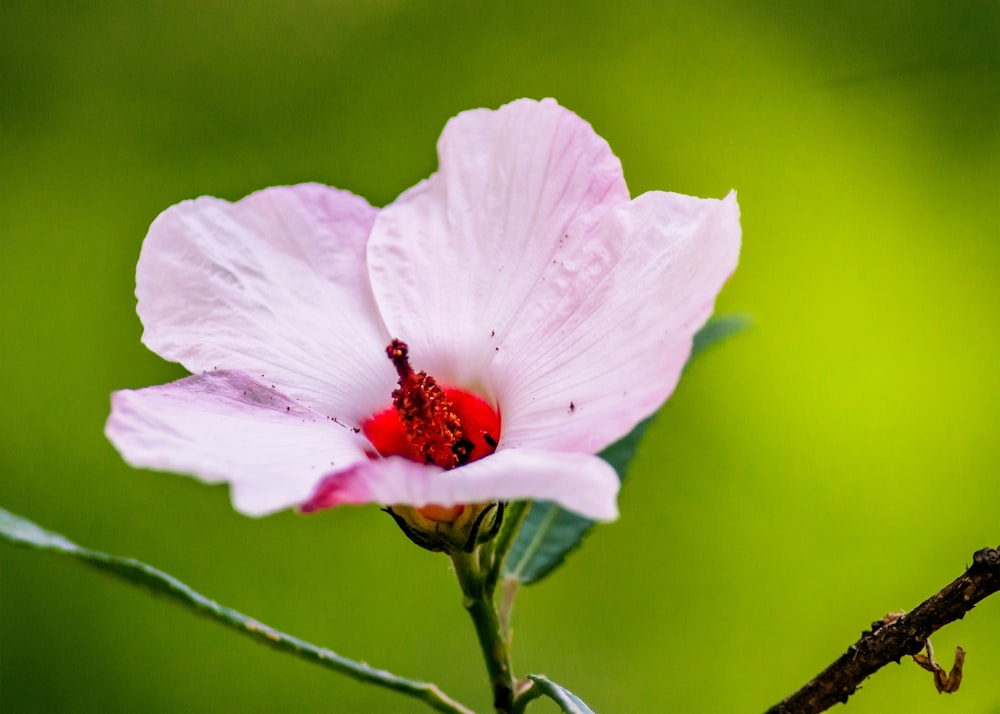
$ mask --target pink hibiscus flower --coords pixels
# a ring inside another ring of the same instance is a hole
[[[466,505],[525,499],[549,499],[594,520],[617,517],[618,476],[596,453],[624,436],[668,398],[689,355],[693,336],[711,314],[716,295],[737,264],[741,235],[735,194],[718,201],[652,191],[630,200],[619,161],[590,125],[552,100],[518,100],[498,109],[466,111],[449,121],[439,141],[440,170],[380,210],[348,192],[316,184],[268,188],[234,203],[204,196],[169,208],[152,223],[138,262],[136,291],[145,344],[162,357],[179,362],[195,375],[166,385],[115,392],[105,433],[133,466],[190,473],[207,482],[229,482],[236,509],[256,516],[296,505],[308,511],[343,504],[410,505],[436,520],[448,521]]]

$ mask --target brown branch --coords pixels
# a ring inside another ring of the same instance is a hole
[[[838,703],[846,703],[864,679],[890,662],[899,662],[902,657],[916,655],[925,647],[931,634],[950,622],[960,619],[979,602],[1000,589],[1000,549],[985,548],[973,554],[973,563],[962,575],[909,613],[894,614],[872,624],[872,629],[863,633],[861,638],[831,665],[796,692],[768,710],[766,714],[811,714],[824,711]]]

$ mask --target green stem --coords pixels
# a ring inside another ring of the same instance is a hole
[[[511,714],[523,714],[529,703],[544,695],[541,689],[532,679],[527,679],[520,683],[512,710]]]
[[[507,639],[501,628],[492,596],[487,590],[477,553],[468,554],[460,552],[451,555],[455,571],[464,596],[464,605],[473,621],[484,659],[494,698],[494,707],[498,713],[508,714],[512,711],[514,694],[514,682]]]
[[[434,684],[407,679],[350,659],[277,630],[239,612],[211,600],[169,574],[133,559],[114,556],[82,547],[59,534],[44,529],[30,521],[0,508],[0,538],[18,546],[63,554],[75,558],[89,566],[116,576],[167,598],[269,647],[294,655],[362,682],[386,688],[418,699],[437,711],[447,714],[474,714],[471,710],[447,696]]]

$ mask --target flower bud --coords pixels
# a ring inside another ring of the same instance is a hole
[[[450,507],[433,505],[421,507],[398,505],[384,508],[411,541],[427,550],[449,554],[457,552],[471,553],[479,544],[487,542],[496,536],[501,526],[505,504],[501,501],[487,504],[472,504]]]

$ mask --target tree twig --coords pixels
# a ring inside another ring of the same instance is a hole
[[[909,613],[894,614],[872,624],[872,629],[867,632],[831,665],[796,692],[768,710],[766,714],[811,714],[824,711],[837,703],[845,703],[865,678],[890,662],[899,662],[901,658],[919,653],[925,646],[931,634],[950,622],[960,619],[979,602],[1000,589],[1000,549],[985,548],[973,554],[973,563],[962,575]]]

